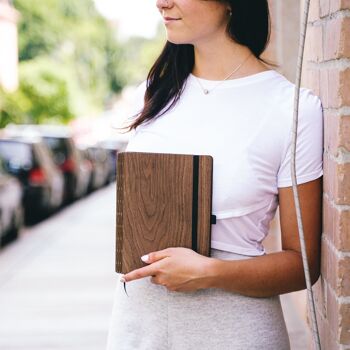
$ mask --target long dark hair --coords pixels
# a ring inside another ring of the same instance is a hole
[[[128,126],[129,130],[134,129],[141,124],[146,121],[162,115],[175,106],[183,91],[186,80],[193,69],[194,65],[194,47],[190,44],[174,44],[167,41],[160,55],[150,70],[147,77],[143,108],[136,116],[137,118]],[[270,38],[271,27],[268,0],[215,0],[228,4],[232,10],[232,15],[228,23],[226,30],[228,34],[235,42],[248,47],[256,58],[270,65],[271,63],[264,61],[260,56],[265,50]],[[173,102],[165,109],[171,100]]]

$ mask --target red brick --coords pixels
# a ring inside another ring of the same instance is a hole
[[[322,349],[331,350],[338,350],[339,348],[338,342],[336,340],[335,335],[331,332],[329,322],[327,318],[323,318],[321,314],[318,312],[316,312],[318,329],[320,334],[321,346]],[[310,330],[311,328],[311,322],[309,314],[307,319]],[[309,350],[315,350],[315,347],[311,343],[308,347]]]
[[[339,89],[340,87],[339,94],[341,106],[350,105],[350,83],[349,85],[350,77],[350,68],[348,68],[343,71],[339,71]],[[350,52],[349,55],[350,57]]]
[[[345,205],[349,205],[350,203],[350,163],[345,163],[347,164],[338,164],[336,168],[337,168],[337,172],[336,191],[336,199],[335,203],[338,204]]]
[[[340,339],[339,338],[339,324],[338,305],[337,298],[335,294],[333,289],[329,286],[327,286],[326,291],[327,294],[326,299],[326,311],[327,315],[326,317],[329,324],[329,329],[335,336],[336,340]]]
[[[320,85],[320,70],[318,69],[306,69],[303,71],[302,82],[302,86],[311,89],[314,93],[315,95],[320,96],[321,96]]]
[[[349,57],[350,55],[350,18],[343,18],[339,17],[333,19],[326,22],[324,29],[324,42],[323,53],[324,60],[328,60],[340,58]]]
[[[333,289],[337,289],[337,278],[336,274],[337,270],[337,263],[336,258],[331,248],[330,244],[332,244],[331,242],[327,242],[324,240],[322,240],[322,254],[321,259],[322,275],[325,279],[326,283],[326,285],[330,285]],[[326,300],[327,302],[327,298],[326,296]]]
[[[305,53],[305,57],[307,61],[316,62],[321,62],[323,59],[323,55],[322,32],[322,26],[320,25],[316,25],[314,26],[308,26],[306,36]]]
[[[339,308],[339,314],[340,334],[340,344],[346,345],[350,344],[350,304],[341,304]]]
[[[330,13],[333,13],[339,11],[339,10],[348,9],[350,8],[350,0],[332,0],[330,3]]]
[[[346,116],[341,116],[340,125],[339,145],[339,147],[342,147],[348,151],[350,151],[350,115]]]
[[[322,246],[321,267],[321,271],[322,275],[327,283],[337,296],[345,297],[350,296],[350,274],[348,273],[350,270],[350,258],[341,256],[335,252],[335,247],[331,247],[332,243],[330,242],[325,242],[323,239]],[[328,316],[328,310],[327,313]]]
[[[335,235],[336,239],[335,239],[337,246],[340,249],[344,251],[350,251],[350,210],[342,210],[340,211],[336,210],[337,221],[339,222],[338,227],[339,229],[337,230]]]
[[[323,239],[322,238],[321,251],[321,274],[322,276],[328,284],[330,282],[329,279],[331,278],[332,272],[331,270],[330,272],[330,258],[329,248],[325,240]]]
[[[337,207],[332,206],[326,196],[323,202],[323,229],[324,233],[329,240],[333,243],[336,249],[343,252],[350,252],[350,210],[340,209],[335,208]]]
[[[328,15],[329,15],[330,11],[330,0],[319,0],[320,2],[320,17],[324,17]]]
[[[327,153],[335,156],[337,154],[339,141],[338,142],[339,128],[339,124],[338,113],[333,111],[325,110],[324,113],[324,148]]]
[[[349,275],[350,267],[350,260],[349,256],[339,260],[338,262],[338,266],[339,266],[337,275],[338,277],[339,295],[344,296],[350,296],[350,273]]]
[[[336,245],[334,237],[334,234],[336,230],[336,223],[334,213],[335,209],[334,208],[331,204],[329,198],[328,200],[328,196],[324,196],[323,201],[323,232],[326,236],[328,240],[332,242],[335,246]]]
[[[342,148],[350,152],[350,116],[339,116],[338,112],[330,111],[324,111],[325,126],[324,130],[325,142],[324,146],[326,151],[331,154],[337,157],[339,153],[339,148]]]
[[[328,107],[338,108],[343,106],[350,105],[350,86],[349,82],[350,76],[350,68],[344,70],[338,69],[333,69],[328,71]]]
[[[324,160],[324,190],[328,195],[330,200],[333,200],[335,204],[344,205],[350,204],[350,163],[340,164],[331,159],[325,153]]]
[[[350,68],[344,69],[337,69],[321,70],[320,74],[321,86],[321,96],[324,109],[325,108],[338,108],[344,106],[350,105],[350,86],[349,82],[350,76]]]
[[[334,162],[331,162],[327,153],[324,154],[323,163],[324,173],[323,180],[324,192],[327,194],[330,201],[333,201],[334,197]]]
[[[308,17],[309,22],[313,22],[319,19],[320,15],[320,9],[319,2],[317,1],[311,1],[310,4],[309,15],[309,19]]]
[[[336,234],[337,227],[336,216],[334,215],[335,209],[332,205],[328,199],[328,196],[324,196],[323,205],[323,231],[327,238],[335,247],[337,246],[336,237],[335,232]]]
[[[326,283],[322,275],[318,280],[313,286],[313,290],[316,308],[323,318],[326,318]]]
[[[334,337],[337,343],[344,345],[350,345],[350,334],[349,330],[350,320],[350,304],[344,303],[337,299],[334,293],[331,288],[327,288],[327,303],[326,307],[327,311],[327,315],[326,319],[329,326],[329,330],[330,334],[334,334]]]
[[[319,95],[322,101],[322,104],[324,108],[329,108],[329,81],[328,77],[329,73],[328,70],[320,70],[320,95]]]

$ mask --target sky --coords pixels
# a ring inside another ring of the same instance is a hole
[[[142,36],[147,38],[151,38],[154,36],[157,25],[161,19],[161,16],[156,7],[156,0],[138,0],[134,1],[126,0],[94,0],[97,8],[103,15],[109,19],[116,19],[119,23],[119,35],[123,38],[127,38],[131,36]]]

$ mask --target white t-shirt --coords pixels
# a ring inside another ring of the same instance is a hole
[[[212,226],[212,248],[252,256],[264,255],[265,251],[261,243],[268,233],[269,225],[275,214],[278,204],[278,188],[292,186],[290,171],[290,151],[294,96],[294,85],[278,72],[269,70],[241,78],[224,81],[206,96],[192,74],[188,77],[184,91],[175,107],[162,116],[140,125],[129,141],[126,151],[164,153],[195,154],[211,155],[214,161],[213,176],[213,213],[217,218],[217,223]],[[296,162],[298,185],[321,177],[323,173],[322,161],[323,151],[323,117],[320,99],[308,89],[301,88]],[[135,110],[139,111],[143,105],[143,99],[146,85],[144,81],[138,88]],[[202,86],[210,89],[217,85],[218,81],[200,79]]]

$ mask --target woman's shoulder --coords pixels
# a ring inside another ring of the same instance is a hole
[[[289,97],[295,95],[295,91],[296,85],[285,77],[284,75],[277,71],[273,71],[276,78],[275,83],[276,89],[279,89],[281,98]],[[321,101],[319,97],[309,88],[302,86],[300,88],[300,102],[306,105],[319,105]]]
[[[290,116],[290,111],[294,109],[295,96],[296,92],[296,85],[290,81],[282,74],[274,70],[274,74],[276,78],[272,83],[269,90],[273,94],[274,106],[281,112],[287,112]],[[299,91],[299,113],[301,117],[306,116],[309,118],[314,117],[318,118],[322,110],[322,103],[320,97],[313,91],[310,88],[302,86]]]

